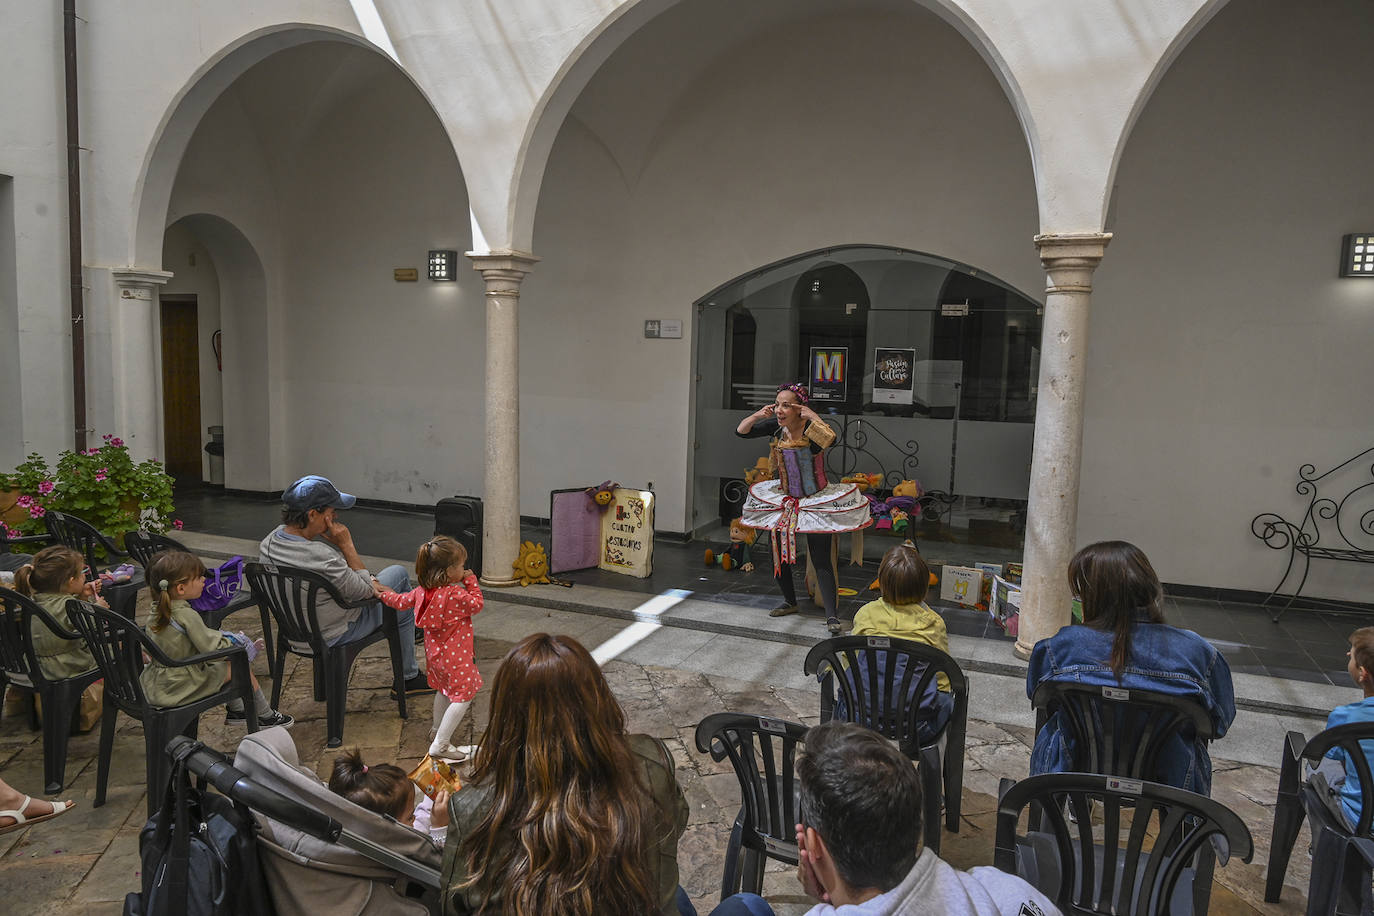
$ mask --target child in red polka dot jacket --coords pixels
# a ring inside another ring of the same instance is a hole
[[[474,661],[472,616],[481,611],[484,599],[476,576],[466,568],[467,553],[463,545],[449,536],[436,536],[419,547],[415,564],[419,587],[401,594],[381,587],[378,596],[387,606],[399,610],[413,609],[417,626],[423,627],[428,683],[437,690],[435,697],[433,738],[428,754],[452,762],[462,762],[467,756],[450,742],[453,734],[483,682]]]

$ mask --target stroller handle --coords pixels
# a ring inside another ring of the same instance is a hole
[[[183,735],[178,735],[168,743],[167,753],[174,760],[183,760],[187,768],[197,776],[205,779],[223,794],[234,801],[314,837],[332,843],[337,842],[343,830],[342,824],[328,815],[254,782],[231,764],[225,755]]]

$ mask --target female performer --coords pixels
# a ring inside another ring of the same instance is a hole
[[[796,532],[806,535],[807,549],[816,570],[818,598],[825,610],[827,628],[836,636],[842,631],[837,612],[837,582],[835,564],[835,533],[863,528],[871,524],[868,501],[855,484],[828,483],[824,469],[824,450],[836,440],[835,432],[807,404],[809,397],[803,385],[792,383],[778,386],[776,401],[745,417],[737,427],[737,436],[748,438],[771,436],[769,460],[774,479],[753,484],[741,514],[745,525],[771,531],[775,578],[785,602],[769,613],[776,618],[798,612],[791,569],[796,560]]]

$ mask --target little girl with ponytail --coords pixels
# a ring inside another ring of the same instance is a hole
[[[404,771],[396,765],[386,763],[366,765],[359,749],[350,747],[335,758],[328,784],[330,790],[360,807],[391,818],[400,824],[429,833],[431,840],[442,847],[448,824],[448,791],[439,789],[432,800],[422,795],[418,806],[416,800],[419,790]]]
[[[86,582],[84,557],[81,553],[64,546],[52,546],[43,549],[15,573],[15,587],[18,592],[31,598],[61,626],[68,631],[74,630],[66,610],[67,602],[75,597],[108,608],[105,601],[98,593],[98,584]],[[35,618],[30,621],[30,637],[43,674],[50,679],[62,679],[76,676],[95,668],[95,661],[82,639],[64,639],[53,632],[44,622]]]
[[[204,585],[204,568],[199,558],[184,551],[169,550],[156,555],[149,565],[147,577],[154,605],[146,630],[161,650],[174,660],[223,649],[238,644],[247,648],[251,660],[262,647],[262,642],[249,640],[245,635],[209,630],[200,614],[189,606],[189,601],[201,596]],[[226,658],[189,666],[166,667],[151,659],[140,677],[148,702],[158,706],[182,705],[216,692],[232,676]],[[250,671],[257,718],[263,727],[292,725],[292,717],[273,710]],[[228,703],[226,722],[245,721],[246,715],[241,698]]]

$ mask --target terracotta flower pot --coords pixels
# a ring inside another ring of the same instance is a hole
[[[0,493],[0,519],[12,528],[18,528],[21,523],[30,519],[28,510],[17,505],[17,499],[22,495],[22,491],[14,489]]]

